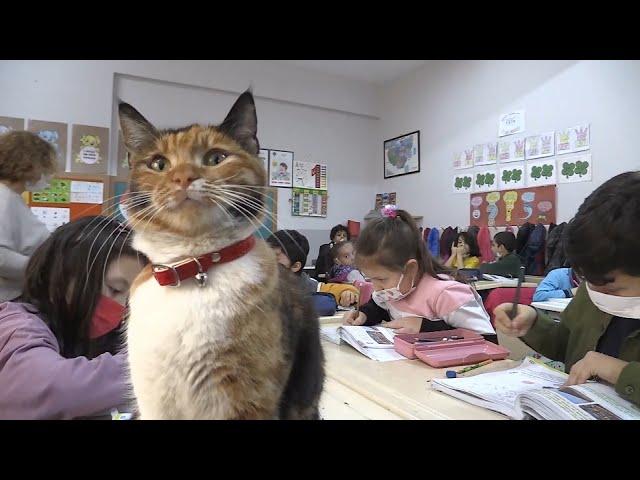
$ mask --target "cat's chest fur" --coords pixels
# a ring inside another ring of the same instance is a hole
[[[186,280],[177,288],[162,286],[151,276],[138,285],[131,295],[127,335],[130,371],[142,417],[150,418],[228,418],[233,416],[233,396],[222,387],[232,379],[246,391],[256,370],[265,370],[266,384],[261,387],[261,391],[272,391],[276,398],[283,359],[281,346],[282,328],[277,312],[277,267],[266,246],[260,242],[251,252],[231,262],[214,266],[208,272],[208,279],[202,288],[192,279]],[[260,345],[262,351],[258,352],[253,345]]]

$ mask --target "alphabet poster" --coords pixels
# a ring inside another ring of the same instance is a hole
[[[498,226],[519,225],[525,222],[548,224],[556,222],[556,186],[538,187],[508,190],[499,192],[477,193],[470,195],[470,224],[480,226]]]
[[[41,138],[52,144],[52,145],[56,151],[58,166],[60,172],[65,172],[66,168],[67,152],[67,124],[63,123],[34,120],[29,119],[27,130],[37,134]]]
[[[109,129],[95,126],[79,125],[73,124],[72,129],[71,172],[77,173],[98,174],[108,174],[109,145]]]
[[[590,124],[559,130],[556,134],[556,154],[562,154],[588,150],[590,147]]]
[[[20,131],[24,130],[24,118],[4,117],[0,117],[0,134],[2,134],[14,130]]]
[[[520,139],[508,140],[498,142],[498,158],[501,164],[510,162],[521,161],[525,159],[525,139],[521,138]]]
[[[468,148],[460,152],[456,152],[454,155],[454,169],[464,169],[473,167],[474,163],[474,148]]]
[[[554,140],[555,136],[555,132],[551,131],[543,134],[531,136],[526,138],[525,155],[527,159],[533,159],[551,156],[553,156],[555,144]]]
[[[498,154],[498,142],[488,142],[487,143],[475,145],[474,148],[474,165],[478,166],[485,165],[495,164],[497,162]]]

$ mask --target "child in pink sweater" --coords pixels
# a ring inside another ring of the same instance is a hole
[[[412,333],[457,328],[465,328],[483,335],[489,340],[497,342],[495,331],[479,296],[471,286],[454,280],[446,269],[435,260],[427,251],[412,217],[408,212],[387,206],[382,210],[383,216],[370,222],[359,237],[356,250],[356,264],[373,284],[374,290],[371,301],[363,305],[356,311],[345,313],[345,323],[351,325],[372,325],[384,322],[385,327],[396,329],[397,333]]]

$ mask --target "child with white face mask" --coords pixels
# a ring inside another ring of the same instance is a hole
[[[395,329],[397,333],[413,333],[460,328],[465,328],[486,336],[487,340],[496,341],[496,336],[488,315],[478,294],[468,285],[454,280],[449,271],[430,256],[410,214],[393,206],[388,206],[382,209],[383,216],[370,222],[359,237],[356,249],[356,264],[373,285],[374,289],[371,301],[361,306],[358,311],[347,312],[344,318],[345,323],[351,325],[373,325],[385,322],[383,326]]]
[[[26,266],[32,253],[47,239],[50,233],[42,222],[35,217],[23,200],[21,196],[25,191],[40,191],[48,186],[56,165],[56,152],[53,146],[34,133],[22,131],[11,131],[0,135],[0,218],[2,222],[0,229],[0,302],[13,300],[21,295]]]
[[[536,351],[554,360],[564,362],[569,375],[568,385],[584,383],[592,377],[613,385],[620,396],[640,406],[640,262],[637,254],[640,244],[638,235],[640,222],[640,172],[627,172],[614,177],[595,190],[584,202],[566,228],[566,251],[568,259],[577,274],[584,278],[573,299],[563,313],[560,322],[555,322],[545,314],[528,306],[519,305],[516,317],[512,320],[507,316],[512,304],[499,305],[494,311],[496,328],[507,335],[519,337]]]

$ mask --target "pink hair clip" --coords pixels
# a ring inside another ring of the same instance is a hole
[[[385,205],[381,210],[381,212],[382,216],[392,218],[396,218],[397,216],[397,206],[393,205]]]

